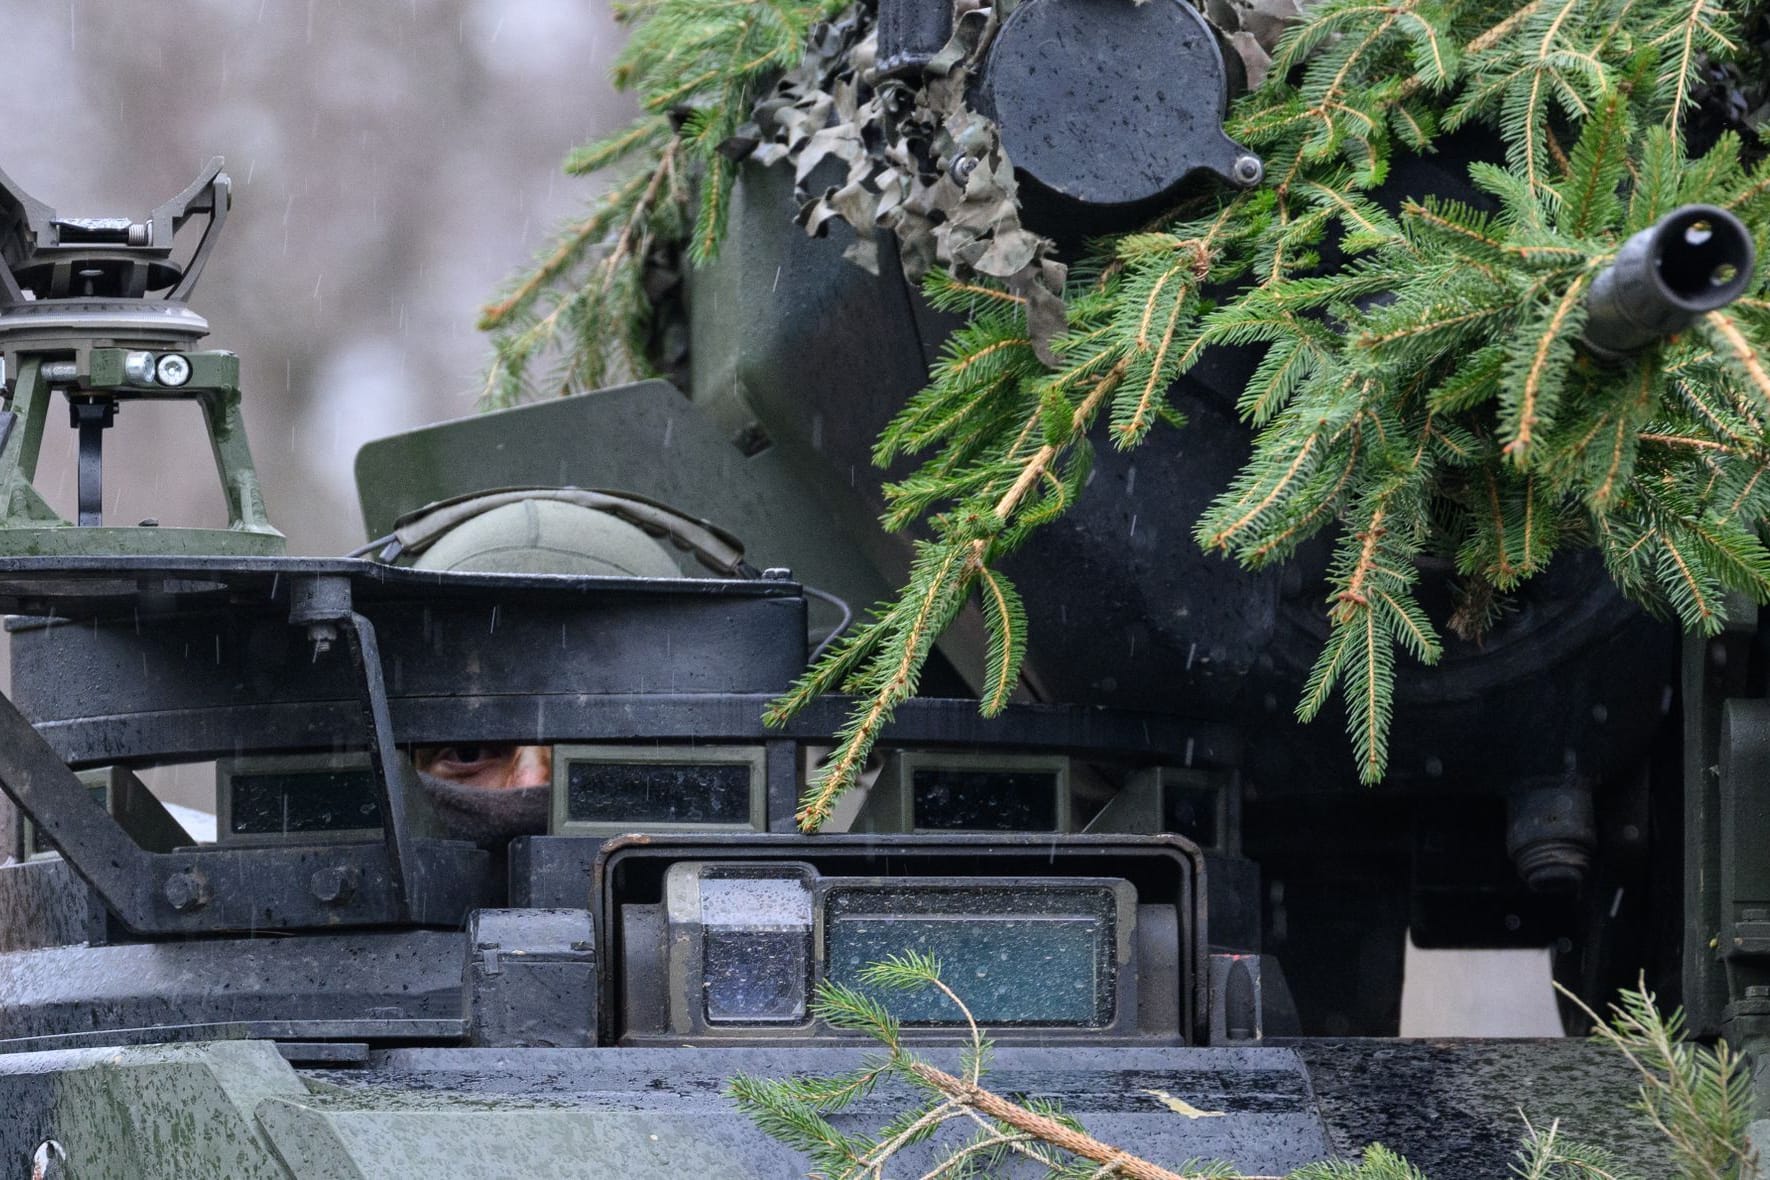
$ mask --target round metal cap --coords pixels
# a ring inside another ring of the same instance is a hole
[[[990,51],[983,87],[984,106],[993,109],[1004,149],[1015,167],[1054,192],[1094,206],[1130,205],[1163,195],[1200,168],[1244,187],[1259,181],[1250,171],[1259,162],[1227,138],[1220,126],[1228,98],[1224,59],[1212,31],[1197,11],[1180,0],[1146,0],[1142,3],[1098,3],[1091,0],[1046,0],[1017,8],[1003,26]],[[1237,165],[1246,156],[1253,165]]]
[[[440,538],[412,563],[421,569],[507,573],[547,573],[629,577],[681,578],[680,568],[665,546],[642,530],[607,513],[560,501],[535,499],[502,506],[468,520]]]
[[[109,340],[120,344],[187,345],[205,337],[210,332],[206,319],[181,303],[132,300],[64,300],[17,304],[0,310],[0,344],[15,345],[24,341],[78,336],[96,343]]]

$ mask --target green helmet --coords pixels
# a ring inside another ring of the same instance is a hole
[[[672,578],[684,576],[667,547],[640,528],[607,512],[560,500],[525,499],[478,514],[449,530],[415,558],[414,566],[420,569],[508,573],[544,573],[656,578]]]

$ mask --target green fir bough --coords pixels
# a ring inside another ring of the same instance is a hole
[[[1270,1176],[1248,1176],[1221,1162],[1190,1161],[1172,1166],[1138,1157],[1095,1138],[1053,1102],[1012,1100],[985,1087],[992,1046],[960,995],[941,978],[941,963],[931,954],[912,951],[862,969],[854,986],[826,981],[819,986],[812,1013],[831,1028],[864,1034],[884,1050],[855,1071],[831,1077],[768,1078],[740,1075],[729,1084],[727,1093],[761,1130],[809,1158],[814,1176],[823,1180],[880,1180],[889,1175],[919,1175],[924,1180],[956,1180],[1012,1174],[1063,1180],[1280,1180]],[[1637,1118],[1663,1146],[1679,1180],[1746,1180],[1757,1173],[1746,1133],[1752,1103],[1746,1062],[1724,1044],[1710,1048],[1684,1041],[1681,1013],[1662,1014],[1645,986],[1622,992],[1605,1019],[1587,1010],[1599,1039],[1621,1054],[1640,1074],[1637,1102],[1632,1112],[1605,1112],[1606,1119]],[[1563,1136],[1557,1122],[1542,1128],[1525,1119],[1525,1133],[1509,1173],[1518,1180],[1639,1180],[1607,1150]],[[894,993],[934,989],[970,1035],[955,1073],[936,1067],[909,1044],[890,1004]],[[1284,1180],[1427,1180],[1425,1175],[1382,1145],[1370,1145],[1357,1160],[1331,1160],[1305,1165]],[[830,1120],[876,1092],[897,1112],[877,1132],[842,1131]],[[1150,1090],[1142,1094],[1186,1117],[1213,1117],[1181,1096]]]
[[[876,457],[924,454],[923,466],[888,489],[887,526],[923,530],[903,592],[835,646],[770,713],[780,721],[822,691],[857,696],[840,744],[800,807],[801,825],[815,830],[856,777],[891,711],[912,693],[939,633],[971,602],[980,608],[991,637],[982,708],[1001,709],[1017,683],[1028,619],[998,563],[1081,494],[1094,446],[1137,447],[1161,427],[1185,425],[1167,399],[1171,384],[1213,346],[1252,346],[1265,352],[1238,404],[1257,436],[1251,460],[1196,525],[1198,543],[1255,568],[1286,560],[1305,539],[1328,533],[1335,548],[1323,605],[1331,630],[1297,708],[1310,719],[1339,691],[1361,779],[1383,777],[1398,659],[1438,660],[1441,626],[1477,637],[1509,594],[1570,546],[1595,546],[1628,596],[1701,632],[1721,628],[1730,591],[1770,601],[1770,556],[1759,534],[1770,506],[1770,307],[1756,282],[1746,298],[1623,364],[1603,365],[1578,347],[1589,286],[1628,236],[1683,202],[1717,204],[1743,218],[1763,248],[1770,219],[1770,170],[1732,133],[1696,152],[1685,133],[1702,70],[1735,58],[1740,12],[1711,0],[1537,0],[1531,3],[1329,0],[1309,6],[1278,47],[1264,85],[1235,104],[1225,129],[1265,158],[1267,183],[1252,192],[1204,192],[1141,231],[1108,239],[1072,268],[1064,292],[1066,327],[1050,339],[1048,309],[1029,318],[1024,294],[960,268],[929,274],[929,299],[968,314],[921,391],[884,432]],[[1486,209],[1433,198],[1385,209],[1369,198],[1398,151],[1431,151],[1445,134],[1479,126],[1495,149],[1467,169]],[[680,128],[737,127],[755,75],[722,91],[658,53],[646,39],[648,95],[672,94],[660,79],[688,77],[701,104]],[[1435,560],[1455,566],[1457,605],[1449,619],[1431,619],[1416,596],[1421,567]],[[662,167],[691,143],[702,161],[721,160],[710,132],[663,138]],[[709,252],[721,225],[705,207],[689,249]],[[704,192],[721,209],[730,172],[718,163]],[[778,8],[758,0],[736,0],[714,14]]]
[[[565,172],[578,177],[618,165],[631,169],[581,220],[564,227],[534,268],[482,312],[479,328],[494,334],[494,353],[481,397],[486,408],[513,405],[535,392],[536,369],[548,374],[548,393],[595,388],[625,374],[645,371],[655,292],[647,288],[648,269],[671,269],[684,251],[692,264],[714,258],[725,231],[735,165],[720,149],[734,136],[761,90],[782,70],[799,61],[811,26],[843,7],[843,0],[629,0],[616,6],[617,15],[632,26],[631,37],[616,66],[614,82],[638,95],[642,113],[632,126],[615,136],[578,148],[566,159]]]

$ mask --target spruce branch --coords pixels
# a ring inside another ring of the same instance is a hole
[[[882,610],[877,645],[847,677],[843,687],[864,692],[866,702],[838,733],[838,744],[801,799],[795,818],[803,830],[816,831],[828,817],[839,797],[857,778],[880,733],[897,706],[914,694],[921,669],[938,634],[962,607],[976,574],[974,551],[965,539],[920,544],[905,596]],[[769,721],[781,724],[797,708],[831,686],[828,674],[815,667],[768,714]]]
[[[1662,1014],[1642,979],[1633,990],[1625,990],[1609,1005],[1608,1019],[1601,1017],[1569,990],[1556,983],[1557,990],[1592,1020],[1594,1039],[1615,1048],[1636,1069],[1640,1082],[1636,1107],[1648,1123],[1666,1139],[1684,1175],[1694,1180],[1734,1180],[1750,1174],[1755,1158],[1744,1135],[1751,1118],[1751,1082],[1747,1061],[1723,1042],[1711,1048],[1685,1041],[1682,1010]]]
[[[1526,355],[1528,360],[1505,386],[1505,390],[1518,389],[1516,400],[1502,395],[1506,408],[1502,418],[1502,430],[1509,438],[1502,447],[1504,454],[1524,466],[1538,429],[1552,413],[1553,390],[1563,383],[1565,371],[1574,362],[1573,336],[1583,324],[1582,301],[1589,279],[1583,274],[1570,283],[1550,312],[1533,328]]]
[[[1762,174],[1747,176],[1730,141],[1692,161],[1675,130],[1636,115],[1670,99],[1629,47],[1665,36],[1664,15],[1630,4],[1529,3],[1486,24],[1421,3],[1377,6],[1346,0],[1317,6],[1279,49],[1270,81],[1232,114],[1232,131],[1267,152],[1273,189],[1224,197],[1204,218],[1112,240],[1069,291],[1073,323],[1054,370],[1038,365],[1011,305],[935,284],[931,298],[984,304],[882,446],[880,457],[945,446],[918,475],[891,488],[890,527],[974,503],[1012,455],[1015,493],[1036,485],[1074,429],[1055,428],[1044,449],[1030,449],[1030,405],[1072,407],[1103,380],[1114,383],[1109,436],[1121,447],[1147,439],[1169,384],[1213,344],[1266,347],[1239,405],[1259,430],[1250,464],[1197,525],[1198,542],[1254,566],[1282,559],[1313,534],[1341,526],[1327,607],[1330,635],[1297,707],[1309,719],[1340,689],[1361,780],[1384,774],[1398,652],[1428,664],[1443,652],[1437,630],[1413,594],[1420,559],[1450,554],[1471,592],[1451,622],[1470,638],[1496,615],[1498,598],[1543,569],[1570,533],[1598,536],[1617,582],[1641,600],[1703,630],[1719,625],[1723,588],[1746,587],[1763,600],[1766,551],[1734,518],[1758,504],[1766,416],[1761,313],[1721,314],[1702,323],[1712,362],[1671,344],[1613,374],[1579,353],[1587,290],[1625,236],[1679,203],[1702,199],[1764,214]],[[1429,99],[1450,127],[1480,120],[1499,131],[1511,166],[1472,165],[1471,176],[1495,204],[1491,214],[1431,198],[1386,214],[1360,193],[1384,174],[1394,110]],[[1733,504],[1711,508],[1654,489],[1717,480],[1712,463],[1723,462]],[[849,686],[876,693],[851,735],[870,745],[881,687],[895,691],[901,666],[884,685],[851,678]],[[1253,275],[1254,283],[1217,310],[1201,309],[1198,288]],[[1350,259],[1333,272],[1312,271],[1319,244],[1332,237]],[[824,801],[860,763],[849,758],[818,783]],[[992,664],[986,705],[1001,701],[1000,665]]]
[[[1053,1102],[1011,1100],[985,1086],[991,1047],[969,1006],[941,977],[941,963],[931,953],[910,950],[862,968],[854,985],[820,982],[812,1007],[815,1016],[832,1027],[866,1034],[885,1051],[859,1070],[827,1077],[793,1077],[777,1080],[739,1075],[725,1092],[764,1132],[806,1155],[826,1180],[882,1180],[909,1148],[926,1143],[936,1148],[933,1165],[917,1173],[921,1180],[950,1180],[998,1173],[1011,1153],[1054,1180],[1100,1180],[1106,1176],[1151,1180],[1280,1180],[1276,1177],[1246,1175],[1225,1164],[1191,1161],[1169,1168],[1098,1139]],[[1665,1143],[1689,1180],[1742,1180],[1754,1159],[1744,1132],[1750,1119],[1750,1081],[1746,1061],[1723,1044],[1711,1048],[1684,1041],[1681,1013],[1662,1014],[1652,994],[1643,987],[1621,993],[1605,1022],[1564,988],[1560,990],[1595,1022],[1594,1039],[1615,1048],[1640,1076],[1636,1113]],[[1521,1111],[1524,1132],[1511,1172],[1521,1180],[1639,1180],[1606,1149],[1566,1137],[1558,1120],[1541,1126]],[[959,1072],[943,1069],[916,1053],[890,1011],[890,994],[923,989],[938,991],[966,1029],[968,1045]],[[1425,1174],[1380,1144],[1372,1144],[1356,1159],[1328,1159],[1296,1169],[1285,1180],[1427,1180]],[[896,1103],[897,1110],[875,1134],[842,1135],[827,1119],[868,1094]],[[950,1131],[961,1124],[975,1128],[970,1138],[952,1143]]]
[[[988,716],[996,715],[1006,706],[1017,685],[1018,671],[1024,657],[1026,641],[1026,614],[1018,593],[1006,577],[979,563],[977,574],[983,590],[981,597],[988,622],[989,648],[981,709]]]
[[[839,662],[845,669],[841,685],[863,699],[838,736],[839,742],[802,797],[796,817],[802,829],[814,832],[827,818],[841,794],[852,787],[895,708],[915,692],[920,673],[937,636],[965,604],[975,584],[983,583],[984,618],[991,638],[985,710],[999,712],[1014,689],[1025,649],[1025,612],[1010,584],[988,566],[1025,536],[1014,531],[1040,508],[1033,494],[1069,450],[1082,443],[1101,406],[1120,385],[1131,360],[1127,356],[1095,380],[1083,400],[1070,409],[1059,437],[1026,452],[1046,412],[1043,401],[1032,406],[1006,454],[984,462],[973,474],[981,483],[965,504],[941,521],[942,540],[920,543],[908,586],[897,602],[876,607],[878,641],[861,657],[857,645],[841,645],[769,709],[768,720],[779,724],[816,695],[837,685],[831,671]],[[1060,504],[1073,494],[1062,480],[1057,480]],[[961,375],[970,367],[959,365],[948,371]],[[1083,468],[1075,467],[1070,476],[1076,483]],[[914,494],[899,487],[898,497]]]
[[[1038,1114],[993,1093],[974,1082],[957,1077],[919,1060],[909,1066],[917,1076],[950,1099],[1025,1134],[1029,1137],[1098,1164],[1110,1174],[1137,1180],[1189,1180],[1180,1174],[1108,1145],[1049,1116]],[[1198,1180],[1196,1171],[1190,1180]]]
[[[544,355],[562,355],[563,363],[553,383],[559,393],[605,384],[617,371],[641,371],[645,366],[634,345],[651,314],[640,276],[652,240],[672,234],[688,189],[680,172],[681,136],[666,132],[665,124],[653,123],[610,144],[610,157],[630,155],[661,139],[650,165],[614,188],[585,218],[562,233],[550,253],[503,298],[482,310],[479,327],[494,334],[494,359],[487,372],[480,403],[488,408],[516,403],[528,393],[531,366]],[[553,306],[543,315],[535,315],[539,304],[550,299]],[[627,329],[610,337],[608,326],[626,323]]]
[[[896,230],[915,268],[933,305],[965,316],[928,378],[879,438],[877,461],[917,456],[921,465],[886,489],[886,527],[922,530],[905,585],[769,709],[779,723],[820,692],[844,690],[857,698],[830,761],[800,804],[800,824],[815,829],[854,779],[945,628],[974,601],[989,633],[981,708],[995,712],[1016,691],[1030,621],[999,563],[1079,498],[1096,444],[1132,449],[1184,423],[1168,397],[1174,382],[1217,346],[1263,350],[1237,407],[1256,433],[1251,459],[1194,526],[1197,543],[1253,567],[1284,560],[1313,537],[1330,535],[1335,549],[1323,610],[1330,633],[1297,707],[1311,717],[1339,690],[1361,779],[1384,773],[1398,661],[1439,659],[1438,627],[1415,596],[1422,566],[1454,561],[1460,601],[1446,625],[1471,640],[1559,550],[1590,543],[1628,596],[1695,629],[1720,627],[1729,589],[1770,600],[1770,554],[1760,537],[1770,509],[1770,304],[1759,281],[1743,300],[1629,361],[1600,364],[1581,347],[1587,293],[1626,238],[1684,202],[1720,205],[1768,238],[1770,166],[1729,132],[1698,154],[1685,138],[1702,73],[1743,53],[1736,12],[1718,0],[1533,0],[1517,5],[1321,0],[1284,35],[1263,85],[1234,104],[1226,130],[1266,158],[1268,185],[1254,191],[1197,193],[1138,232],[1106,238],[1065,276],[1051,245],[1020,225],[1013,199],[994,202],[988,225],[907,212],[945,183],[948,158],[962,153],[999,192],[1013,171],[989,125],[955,98],[980,52],[968,44],[942,87],[917,89],[852,71],[876,17],[864,5],[821,27],[835,0],[649,0],[628,10],[636,32],[616,78],[641,94],[641,123],[573,160],[578,167],[643,160],[598,214],[580,221],[488,316],[499,332],[488,400],[521,396],[531,364],[558,351],[565,380],[585,382],[645,359],[650,310],[641,278],[658,251],[708,258],[719,240],[744,141],[761,138],[756,160],[815,164],[819,129],[851,135],[861,158],[847,160],[858,213],[812,198],[805,221],[847,216]],[[1385,210],[1371,198],[1397,151],[1431,151],[1446,133],[1477,125],[1498,136],[1506,161],[1468,164],[1482,209],[1430,197]],[[1003,244],[1038,264],[994,279],[971,264]],[[785,68],[789,76],[754,112],[766,77]],[[998,13],[972,18],[983,44]]]
[[[1676,132],[1688,117],[1691,90],[1701,81],[1700,70],[1704,59],[1730,60],[1738,55],[1739,47],[1734,38],[1736,21],[1725,5],[1714,0],[1680,0],[1676,3],[1656,5],[1659,17],[1652,29],[1649,44],[1658,51],[1662,66],[1658,81],[1660,92],[1670,96],[1665,124]]]
[[[1305,1167],[1294,1174],[1291,1180],[1428,1180],[1425,1176],[1404,1159],[1380,1145],[1368,1146],[1358,1161],[1327,1161]]]
[[[1099,1140],[1053,1105],[1009,1100],[983,1086],[990,1046],[970,1008],[942,978],[939,960],[925,952],[910,951],[864,967],[857,976],[858,988],[828,981],[819,984],[813,1013],[833,1027],[866,1033],[886,1050],[886,1057],[858,1073],[826,1078],[792,1078],[778,1081],[741,1075],[729,1082],[726,1093],[765,1132],[810,1156],[830,1180],[883,1179],[887,1167],[906,1149],[932,1138],[961,1118],[978,1128],[974,1137],[943,1154],[920,1180],[953,1180],[971,1175],[977,1162],[1000,1162],[1009,1151],[1041,1167],[1052,1180],[1121,1177],[1131,1180],[1280,1180],[1271,1176],[1244,1176],[1223,1165],[1191,1162],[1175,1171]],[[925,989],[938,991],[964,1024],[969,1040],[962,1071],[956,1074],[932,1064],[908,1048],[882,997],[892,992]],[[837,1133],[826,1118],[892,1077],[903,1084],[911,1101],[874,1136],[853,1138]]]
[[[1732,318],[1722,311],[1713,311],[1704,314],[1704,325],[1718,337],[1725,348],[1727,357],[1748,380],[1763,407],[1770,411],[1770,376],[1759,350],[1745,335]]]
[[[1525,1127],[1525,1137],[1512,1170],[1519,1180],[1635,1180],[1634,1174],[1623,1168],[1611,1153],[1597,1146],[1569,1141],[1561,1136],[1559,1121],[1553,1121],[1545,1128],[1539,1128],[1521,1112]]]
[[[637,92],[644,115],[627,130],[571,152],[564,170],[576,176],[638,160],[640,167],[601,198],[587,215],[564,227],[534,267],[482,311],[478,327],[493,334],[493,351],[480,399],[486,409],[515,404],[534,392],[532,373],[539,362],[553,361],[547,387],[561,394],[653,371],[647,348],[654,312],[644,279],[653,249],[661,244],[703,263],[715,257],[726,225],[734,166],[720,150],[746,120],[761,89],[774,74],[800,60],[811,25],[843,7],[839,0],[654,0],[622,10],[634,31],[613,72],[617,86]]]

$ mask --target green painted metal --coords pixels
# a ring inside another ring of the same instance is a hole
[[[67,524],[50,508],[33,487],[51,393],[49,386],[41,377],[42,360],[38,356],[24,359],[11,394],[10,407],[19,420],[0,453],[0,494],[3,498],[4,515],[0,517],[0,528],[63,526]]]
[[[860,1050],[596,1050],[594,1068],[580,1050],[450,1051],[427,1065],[422,1049],[389,1071],[372,1062],[334,1070],[292,1068],[270,1041],[254,1040],[0,1055],[0,1125],[17,1112],[4,1106],[20,1083],[53,1087],[41,1133],[66,1153],[64,1177],[187,1180],[298,1178],[302,1180],[561,1180],[596,1177],[782,1177],[803,1174],[803,1159],[757,1131],[718,1093],[732,1071],[809,1072],[852,1066]],[[1231,1145],[1239,1133],[1315,1127],[1318,1104],[1335,1148],[1352,1156],[1371,1138],[1396,1142],[1438,1136],[1441,1163],[1461,1149],[1492,1158],[1495,1142],[1511,1143],[1518,1102],[1587,1135],[1614,1119],[1636,1079],[1630,1066],[1601,1046],[1573,1041],[1513,1041],[1500,1053],[1465,1042],[1342,1042],[1298,1046],[1312,1082],[1301,1092],[1290,1091],[1274,1049],[1197,1051],[1222,1057],[1253,1053],[1265,1060],[1208,1064],[1181,1051],[1009,1049],[998,1054],[1004,1086],[1052,1076],[1052,1087],[1083,1086],[1070,1097],[1082,1118],[1132,1136],[1167,1134],[1155,1087],[1177,1069],[1197,1097],[1229,1112],[1221,1122],[1182,1125]],[[1608,1144],[1643,1175],[1669,1175],[1662,1143],[1622,1125]],[[1768,1122],[1753,1124],[1754,1141],[1770,1139]],[[1446,1168],[1432,1176],[1475,1175]]]
[[[369,538],[391,533],[398,518],[427,504],[489,488],[543,484],[615,489],[648,497],[728,529],[743,541],[747,560],[757,568],[788,567],[800,580],[845,598],[858,610],[893,592],[852,538],[859,535],[838,512],[833,498],[819,495],[776,447],[746,455],[720,422],[666,381],[652,380],[455,420],[372,441],[356,456],[356,483]]]
[[[269,1041],[242,1041],[80,1051],[75,1054],[23,1054],[0,1061],[0,1084],[7,1074],[29,1073],[37,1063],[55,1069],[54,1117],[48,1134],[66,1151],[69,1175],[83,1177],[129,1177],[133,1180],[268,1180],[290,1176],[254,1114],[261,1104],[277,1097],[302,1095],[306,1087]]]
[[[17,377],[8,385],[9,407],[18,419],[0,454],[0,556],[159,555],[265,556],[285,553],[284,536],[269,521],[244,427],[237,355],[224,351],[178,352],[190,364],[190,380],[177,388],[133,382],[123,369],[130,350],[109,347],[83,348],[79,339],[36,343],[20,353]],[[135,526],[79,527],[59,516],[33,487],[51,399],[56,388],[118,404],[133,400],[192,400],[201,406],[230,520],[227,529],[166,528]],[[47,363],[73,353],[73,375],[52,380],[44,374]]]
[[[914,533],[884,531],[877,523],[885,504],[872,491],[881,473],[829,461],[825,436],[847,433],[875,439],[898,408],[876,394],[882,389],[907,393],[921,388],[952,323],[914,301],[904,311],[922,329],[918,338],[878,323],[878,309],[904,307],[906,298],[889,233],[876,238],[885,262],[872,274],[848,262],[843,248],[857,241],[854,231],[836,221],[828,228],[829,240],[810,237],[794,222],[793,176],[786,170],[746,166],[732,196],[729,233],[716,259],[687,273],[692,378],[687,390],[694,407],[726,439],[751,449],[812,496],[821,515],[836,523],[831,533],[857,574],[885,590],[855,605],[893,598],[909,573]],[[937,640],[937,646],[974,690],[989,646],[980,611],[969,604]],[[805,409],[806,387],[833,383],[854,393],[840,421]],[[1039,683],[1038,654],[1033,652],[1022,671],[1029,683]],[[884,477],[906,475],[912,465],[901,459]],[[843,369],[832,375],[828,357],[842,356]]]
[[[413,562],[417,569],[526,573],[564,573],[599,576],[678,577],[678,566],[666,548],[637,527],[594,509],[555,501],[527,500],[488,511],[451,530]]]
[[[238,530],[125,526],[85,528],[65,523],[59,525],[41,526],[0,524],[0,557],[49,556],[238,556],[243,557],[282,556],[287,548],[280,532],[272,535],[256,530]]]
[[[288,1164],[290,1174],[306,1179],[361,1178],[365,1180],[435,1180],[439,1177],[522,1177],[526,1180],[579,1180],[591,1176],[742,1176],[716,1132],[699,1113],[671,1112],[559,1110],[524,1099],[493,1101],[445,1095],[426,1095],[419,1098],[370,1103],[357,1098],[272,1098],[258,1105],[256,1117]]]
[[[520,1176],[528,1180],[596,1176],[674,1176],[741,1175],[717,1126],[710,1125],[704,1111],[596,1109],[518,1095],[489,1096],[434,1090],[342,1088],[299,1073],[268,1040],[242,1040],[0,1056],[0,1101],[9,1085],[35,1074],[53,1077],[52,1116],[43,1134],[59,1144],[66,1156],[65,1176],[141,1180],[452,1180]],[[749,1174],[780,1174],[794,1167],[794,1157],[783,1148],[764,1152],[779,1167]]]

